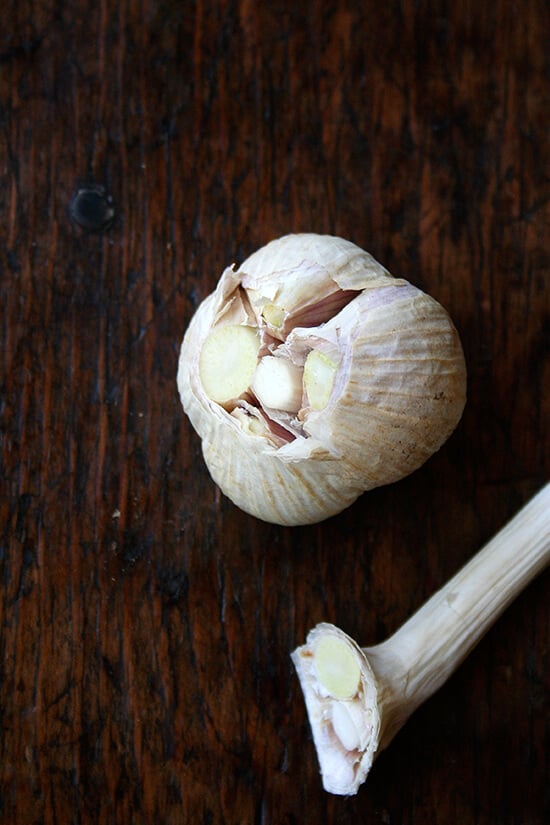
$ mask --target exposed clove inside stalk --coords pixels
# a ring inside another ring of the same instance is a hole
[[[381,644],[362,649],[345,633],[331,624],[319,624],[309,632],[306,644],[293,651],[292,657],[303,691],[325,790],[340,795],[354,795],[366,778],[376,755],[386,747],[414,711],[442,686],[495,621],[531,580],[550,563],[550,484],[546,484],[492,540],[394,634]]]

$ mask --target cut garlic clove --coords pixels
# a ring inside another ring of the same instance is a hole
[[[249,384],[254,394],[264,408],[287,411],[297,413],[301,406],[303,390],[302,381],[302,370],[286,358],[278,358],[274,356],[264,356],[258,364]]]
[[[306,359],[304,367],[303,382],[309,404],[312,410],[319,411],[325,408],[330,398],[334,383],[337,366],[335,362],[322,352],[318,350],[312,349]]]
[[[257,366],[260,342],[257,330],[249,326],[233,325],[225,325],[216,328],[208,335],[201,349],[199,360],[199,374],[205,393],[211,400],[224,404],[239,397],[248,390]]]
[[[353,698],[357,693],[360,682],[360,668],[354,649],[348,644],[346,640],[339,637],[327,634],[321,637],[315,646],[314,651],[315,668],[318,680],[323,689],[334,698],[343,700]]]

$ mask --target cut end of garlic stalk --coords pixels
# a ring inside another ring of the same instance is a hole
[[[337,627],[324,623],[316,626],[308,635],[306,644],[293,651],[292,657],[303,691],[325,790],[338,795],[351,795],[356,793],[369,771],[378,748],[379,722],[376,681],[368,660],[353,640]]]
[[[550,564],[550,484],[547,484],[460,570],[388,639],[372,647],[362,649],[342,631],[330,624],[320,624],[309,633],[305,644],[291,654],[302,688],[325,789],[334,794],[354,794],[365,779],[375,756],[386,747],[414,711],[440,688],[501,614],[530,581]]]
[[[215,328],[207,337],[202,347],[199,360],[199,373],[205,393],[212,400],[220,404],[226,403],[241,396],[249,387],[257,365],[260,342],[257,331],[250,326],[234,325],[226,325]]]

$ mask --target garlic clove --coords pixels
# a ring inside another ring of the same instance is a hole
[[[268,326],[277,331],[281,330],[283,326],[285,314],[284,308],[272,303],[268,303],[262,305],[261,312],[263,317]]]
[[[209,334],[202,346],[199,359],[199,374],[205,393],[211,400],[224,404],[239,397],[248,390],[257,367],[260,342],[257,330],[250,326],[236,325],[225,325],[216,328]]]
[[[363,713],[357,702],[350,701],[348,702],[340,701],[333,704],[330,718],[333,730],[335,735],[346,751],[351,752],[357,750],[361,750],[365,745],[365,729],[363,719]]]
[[[297,413],[301,406],[303,390],[302,381],[302,370],[285,358],[267,355],[263,357],[259,362],[249,383],[253,392],[264,408],[287,411]]]
[[[304,374],[303,381],[309,404],[312,410],[320,411],[325,408],[331,395],[334,383],[336,370],[337,366],[335,362],[322,352],[318,350],[312,349],[306,359],[304,366]]]

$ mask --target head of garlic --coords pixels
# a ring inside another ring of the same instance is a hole
[[[345,239],[308,233],[291,235],[274,240],[250,256],[239,268],[226,268],[214,292],[202,302],[191,321],[182,344],[178,369],[178,385],[184,409],[201,439],[204,458],[214,481],[237,506],[262,520],[285,525],[313,524],[343,510],[365,491],[401,479],[422,465],[450,436],[461,417],[466,398],[466,371],[460,339],[446,311],[433,299],[403,279],[395,278],[366,252]]]

